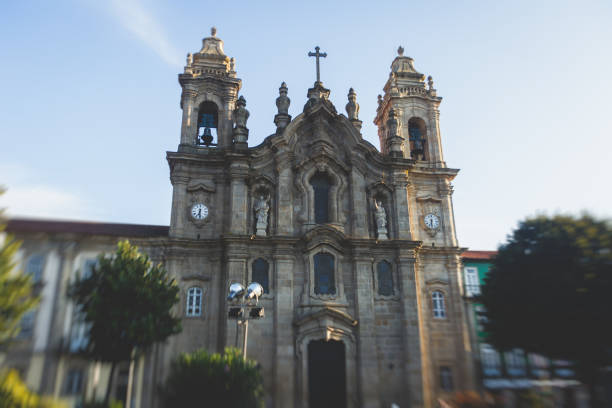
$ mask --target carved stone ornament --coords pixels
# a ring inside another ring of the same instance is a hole
[[[268,197],[267,197],[262,194],[256,199],[254,203],[253,208],[255,214],[256,222],[256,236],[267,236],[268,219],[268,215],[270,208],[269,201]]]
[[[390,155],[397,157],[403,157],[403,139],[399,132],[399,123],[395,109],[391,108],[389,112],[388,118],[386,123],[387,131],[387,147]]]
[[[380,240],[388,240],[387,222],[387,218],[386,211],[384,207],[382,201],[374,200],[375,215],[377,231],[377,238]]]
[[[290,98],[287,96],[288,92],[287,84],[284,81],[279,88],[279,96],[276,100],[276,104],[278,111],[274,118],[274,122],[277,127],[277,132],[281,131],[288,125],[291,120],[291,116],[287,113],[290,105]]]
[[[246,108],[246,101],[244,97],[240,96],[236,103],[236,107],[233,112],[233,117],[235,125],[233,130],[234,142],[238,144],[244,144],[246,145],[248,137],[249,130],[246,126],[247,121],[249,117],[249,112]]]
[[[349,120],[353,120],[358,119],[359,109],[359,105],[356,101],[356,94],[353,88],[349,88],[348,98],[348,102],[346,106],[346,109]]]
[[[419,222],[421,229],[427,232],[432,238],[438,233],[441,228],[442,224],[441,200],[437,198],[429,196],[424,197],[417,197],[417,201],[419,204]],[[433,224],[428,220],[431,218],[437,218],[438,222],[437,225]],[[430,225],[426,225],[426,217],[429,224]]]

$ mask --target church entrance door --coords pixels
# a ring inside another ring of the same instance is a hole
[[[331,340],[330,341],[319,340],[308,343],[308,373],[309,395],[309,408],[346,408],[346,392],[345,347],[343,342]]]

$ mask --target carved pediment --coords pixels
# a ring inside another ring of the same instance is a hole
[[[308,325],[314,322],[317,327],[331,327],[344,326],[348,328],[354,327],[358,325],[358,321],[347,313],[338,309],[330,307],[321,307],[318,311],[305,315],[294,321],[294,325],[299,327]]]
[[[208,181],[190,181],[188,185],[187,186],[187,191],[191,192],[195,192],[199,190],[206,192],[213,193],[217,190],[214,184]]]
[[[332,225],[322,224],[323,225],[318,225],[304,234],[303,239],[306,249],[311,250],[322,245],[328,245],[340,252],[344,252],[343,248],[343,244],[346,240],[346,235]]]

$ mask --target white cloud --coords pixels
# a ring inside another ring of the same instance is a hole
[[[5,214],[12,217],[60,218],[69,219],[88,219],[99,218],[100,214],[96,214],[94,206],[89,205],[87,201],[81,198],[76,194],[51,186],[37,183],[35,175],[29,168],[19,164],[1,164],[0,169],[0,188],[6,190],[4,194],[0,195],[0,209],[5,209]]]
[[[181,66],[182,56],[174,47],[170,42],[163,27],[147,9],[143,5],[139,0],[111,0],[110,5],[111,11],[123,26],[126,29],[135,35],[150,48],[157,53],[159,57],[171,66]]]

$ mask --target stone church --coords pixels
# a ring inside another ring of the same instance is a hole
[[[249,325],[248,355],[261,363],[272,407],[343,407],[434,406],[437,396],[449,390],[473,388],[468,341],[459,288],[461,250],[456,239],[452,202],[452,180],[459,170],[448,168],[443,158],[439,122],[440,99],[430,78],[418,72],[400,46],[373,120],[378,127],[381,151],[363,139],[355,93],[349,90],[346,114],[339,113],[329,99],[330,92],[319,79],[309,88],[302,113],[293,118],[288,113],[290,101],[286,84],[282,83],[277,100],[276,132],[255,148],[248,146],[248,113],[233,59],[224,54],[223,43],[213,30],[198,53],[189,54],[184,72],[180,74],[182,118],[181,137],[177,151],[167,153],[173,190],[171,222],[165,256],[167,269],[184,284],[184,332],[172,339],[163,351],[164,367],[178,352],[203,347],[218,351],[244,334],[227,315],[226,291],[230,283],[259,281],[266,291],[260,300],[267,316]],[[324,55],[316,48],[316,61]]]
[[[170,228],[95,227],[98,238],[77,239],[77,225],[61,236],[78,243],[60,246],[57,259],[91,241],[88,251],[110,250],[113,239],[102,241],[101,235],[131,237],[174,275],[181,286],[181,301],[176,310],[183,318],[183,332],[156,347],[136,371],[137,406],[157,407],[155,392],[167,374],[172,360],[181,352],[204,348],[213,351],[242,344],[244,330],[228,317],[227,295],[229,284],[259,282],[265,291],[258,301],[266,316],[248,324],[248,356],[261,364],[269,408],[370,407],[435,407],[438,398],[454,391],[474,389],[473,365],[460,288],[461,249],[457,243],[452,202],[452,181],[459,170],[447,167],[443,157],[439,121],[439,97],[429,76],[426,80],[400,46],[395,57],[374,118],[380,141],[380,151],[362,137],[355,92],[349,89],[345,113],[338,112],[318,74],[318,62],[325,54],[316,47],[317,79],[307,93],[302,112],[293,119],[288,113],[290,102],[287,85],[281,84],[277,100],[276,131],[257,146],[249,146],[248,113],[234,61],[224,54],[223,43],[213,30],[198,52],[188,55],[184,72],[180,74],[182,121],[178,150],[167,153],[173,190]],[[58,392],[62,385],[48,374],[63,364],[69,376],[69,364],[46,362],[40,389]],[[86,258],[56,262],[71,275]],[[70,323],[52,321],[46,331],[63,330],[69,334]],[[29,253],[38,251],[33,238],[23,244]]]

